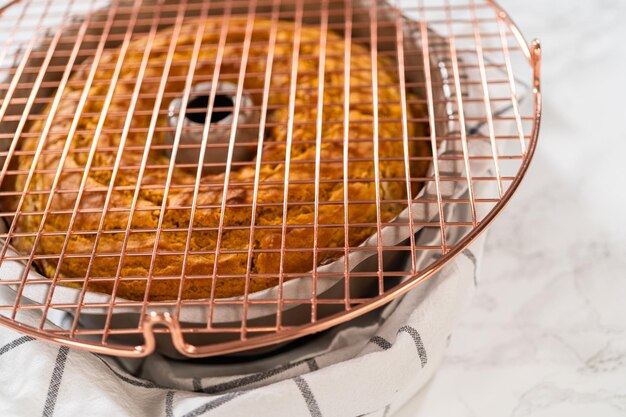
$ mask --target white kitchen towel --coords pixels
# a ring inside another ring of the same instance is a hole
[[[380,313],[367,315],[355,322],[334,329],[287,353],[244,364],[207,364],[173,361],[156,354],[144,360],[120,360],[39,341],[4,328],[0,328],[0,416],[162,416],[167,417],[218,416],[390,416],[427,382],[440,361],[458,313],[472,293],[476,282],[476,260],[480,258],[483,243],[479,241],[434,276],[399,300],[389,305]]]

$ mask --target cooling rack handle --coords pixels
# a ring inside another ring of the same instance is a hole
[[[144,345],[134,347],[136,351],[141,352],[140,356],[146,356],[155,351],[156,345],[155,335],[153,330],[155,326],[163,326],[169,328],[171,335],[173,344],[179,351],[184,352],[187,350],[180,329],[180,325],[177,319],[167,312],[157,312],[153,311],[145,316],[142,328],[144,339]]]

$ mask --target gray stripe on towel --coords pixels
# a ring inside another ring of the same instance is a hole
[[[392,347],[392,344],[381,336],[374,336],[368,341],[371,343],[375,344],[381,348],[381,349],[386,350]]]
[[[269,370],[253,374],[210,386],[202,388],[202,392],[214,394],[242,387],[259,382],[272,377],[307,362],[308,361],[299,361],[294,363],[277,367]],[[308,368],[311,368],[310,363]]]
[[[201,392],[203,391],[201,378],[199,377],[194,377],[192,380],[193,391],[196,392]]]
[[[197,417],[226,403],[245,393],[245,391],[235,392],[226,394],[218,398],[208,402],[201,406],[185,414],[183,417]]]
[[[22,336],[5,345],[1,347],[0,348],[0,356],[17,347],[27,342],[35,340],[33,337],[29,336]]]
[[[54,414],[54,410],[59,390],[62,380],[67,357],[69,352],[69,348],[63,345],[59,350],[55,363],[50,382],[43,411],[43,417],[50,417]]]
[[[165,398],[165,413],[166,417],[174,417],[173,408],[173,402],[175,391],[167,391]]]
[[[307,405],[311,417],[321,417],[322,415],[317,402],[314,395],[305,379],[299,376],[294,378],[294,382],[295,382],[303,397]]]
[[[400,333],[404,332],[408,334],[413,338],[420,360],[422,367],[424,367],[427,363],[427,354],[422,341],[421,337],[416,329],[410,326],[402,326],[397,332]]]
[[[315,358],[309,358],[311,359],[307,359],[306,362],[311,372],[316,371],[320,368],[319,367]]]

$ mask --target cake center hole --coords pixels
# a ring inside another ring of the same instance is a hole
[[[192,98],[189,102],[187,108],[186,117],[190,120],[196,123],[204,124],[207,116],[207,109],[209,102],[209,95],[200,95]],[[231,97],[226,95],[218,94],[215,98],[213,109],[210,120],[210,123],[216,123],[228,117],[232,112],[234,103]]]

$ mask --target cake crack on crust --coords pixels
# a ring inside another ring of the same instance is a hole
[[[133,89],[140,82],[140,95],[125,144],[103,228],[89,272],[88,291],[111,293],[117,273],[125,234],[129,233],[126,254],[121,264],[116,295],[129,300],[144,300],[146,280],[153,262],[150,300],[178,299],[196,173],[175,167],[155,258],[152,254],[170,160],[163,151],[169,101],[183,90],[197,30],[198,20],[184,24],[176,42],[176,49],[137,202],[128,233],[127,226],[155,100],[173,33],[172,28],[157,32],[143,79],[137,76],[148,38],[138,36],[129,46],[99,139],[72,230],[67,230],[94,139],[94,134],[120,51],[112,48],[103,54],[57,184],[42,235],[34,251],[39,257],[37,264],[46,276],[53,277],[57,271],[63,285],[82,287],[89,266],[104,204]],[[329,31],[326,43],[319,194],[318,265],[344,255],[344,246],[356,247],[376,231],[377,213],[373,155],[374,118],[371,56],[367,46],[351,44],[348,155],[348,206],[349,242],[344,241],[344,196],[343,167],[344,139],[344,37]],[[217,263],[214,295],[219,298],[243,295],[246,279],[255,170],[254,164],[232,167],[227,194],[223,197],[224,174],[204,175],[201,180],[181,298],[206,298],[211,295],[218,225],[222,215],[224,228]],[[293,22],[279,22],[269,92],[269,107],[260,171],[249,292],[257,291],[277,285],[280,266],[286,145],[289,117],[289,93],[294,27]],[[316,132],[320,30],[305,25],[301,30],[288,192],[287,229],[282,260],[284,273],[306,273],[313,270],[315,178]],[[32,236],[15,236],[11,243],[21,252],[30,253],[45,208],[92,61],[88,60],[76,69],[64,91],[48,135],[40,138],[46,119],[34,121],[20,141],[21,152],[16,161],[20,170],[30,170],[39,140],[46,140],[16,224],[16,232]],[[378,58],[378,124],[381,209],[380,220],[387,223],[407,207],[401,101],[396,62],[382,57]],[[222,24],[229,25],[218,81],[234,82],[239,75],[247,18],[207,18],[193,83],[211,81]],[[256,18],[252,35],[253,43],[245,72],[244,88],[257,106],[261,104],[272,22]],[[430,142],[410,140],[411,176],[424,177],[429,163],[416,157],[429,155]],[[427,128],[423,123],[408,122],[408,138],[425,136]],[[423,117],[423,107],[411,103],[406,110],[409,121]],[[12,187],[19,192],[25,189],[26,175],[18,175]],[[59,265],[58,255],[66,237],[70,233],[66,255]],[[226,198],[226,210],[221,213],[222,198]],[[15,202],[2,201],[5,209]],[[41,113],[46,116],[52,111],[48,107]],[[420,187],[415,182],[412,194]]]

